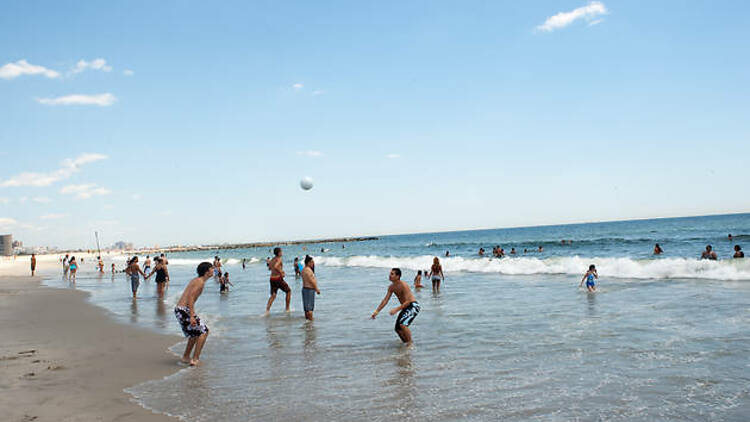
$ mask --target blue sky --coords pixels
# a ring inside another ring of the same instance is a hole
[[[139,245],[228,242],[450,230],[750,211],[746,157],[750,156],[750,28],[747,24],[750,6],[747,2],[593,1],[526,2],[444,1],[384,2],[84,2],[8,2],[0,15],[0,228],[29,244],[90,248],[94,230],[100,230],[105,244],[124,239]],[[313,190],[304,193],[297,182],[307,174],[317,182]]]

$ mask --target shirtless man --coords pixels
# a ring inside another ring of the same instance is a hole
[[[35,275],[36,263],[36,258],[35,254],[32,253],[30,265],[31,267],[31,276],[33,276]]]
[[[284,280],[285,272],[283,271],[282,252],[281,248],[277,247],[273,249],[274,257],[268,262],[268,266],[271,272],[270,279],[270,297],[267,303],[266,315],[270,314],[270,309],[276,297],[277,291],[280,289],[286,293],[286,312],[290,312],[291,290],[288,285]]]
[[[208,327],[202,323],[200,319],[195,312],[195,303],[202,293],[205,283],[212,275],[212,265],[208,262],[203,262],[197,266],[197,273],[198,277],[192,279],[186,287],[174,310],[177,319],[185,336],[188,340],[185,351],[181,359],[182,362],[190,365],[195,366],[200,364],[200,355],[207,338],[209,331]],[[192,358],[190,357],[191,351],[195,348]]]
[[[214,276],[219,277],[223,276],[222,275],[221,266],[221,261],[219,257],[220,256],[215,256],[214,263],[213,261],[214,272]]]
[[[314,273],[314,259],[308,255],[304,259],[305,266],[301,273],[303,284],[302,293],[304,314],[307,320],[312,321],[315,302],[315,294],[319,295],[320,291],[318,287],[317,280]]]
[[[147,255],[145,262],[144,260],[143,268],[143,272],[148,274],[149,272],[150,274],[152,262],[149,255]]]
[[[416,300],[407,283],[401,280],[401,270],[398,268],[393,268],[388,276],[391,284],[388,288],[386,295],[378,307],[370,317],[374,320],[382,308],[386,306],[390,299],[394,293],[400,301],[400,306],[394,308],[389,311],[390,316],[399,313],[395,325],[395,331],[406,345],[410,345],[412,341],[411,333],[408,327],[421,310],[420,306]]]

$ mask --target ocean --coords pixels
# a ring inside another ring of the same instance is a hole
[[[123,273],[98,275],[87,261],[74,288],[90,291],[92,302],[109,310],[117,320],[165,333],[181,334],[172,309],[199,262],[221,257],[234,285],[229,294],[219,295],[219,284],[210,279],[195,307],[211,331],[202,357],[203,367],[182,369],[173,375],[131,387],[127,391],[145,407],[190,421],[343,420],[507,420],[511,421],[688,420],[747,421],[750,414],[750,259],[731,259],[734,244],[750,247],[750,214],[386,236],[363,242],[283,246],[287,281],[292,288],[292,313],[284,313],[284,297],[281,291],[268,318],[263,316],[269,288],[265,259],[272,254],[269,248],[206,251],[168,254],[171,280],[166,300],[158,301],[153,280],[142,282],[137,302],[130,299],[129,283]],[[387,292],[389,268],[400,267],[410,285],[417,270],[428,270],[434,256],[439,256],[447,278],[438,294],[428,286],[415,294],[423,309],[411,326],[415,346],[404,348],[393,330],[394,320],[386,310],[399,304],[395,297],[375,321],[368,318]],[[314,323],[303,320],[300,281],[293,276],[292,259],[313,254],[321,293],[317,298]],[[598,293],[589,293],[577,286],[590,263],[599,269]],[[698,259],[706,244],[712,244],[720,259],[715,262]],[[514,256],[491,258],[494,245],[519,252]],[[106,268],[111,261],[123,269],[125,256],[105,256]],[[69,283],[53,277],[47,284],[68,289]],[[652,255],[655,242],[664,248],[664,255]],[[172,349],[181,354],[183,341]],[[477,256],[481,246],[489,256]],[[242,258],[250,260],[243,271]]]

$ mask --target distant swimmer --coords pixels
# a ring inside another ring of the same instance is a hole
[[[372,320],[376,318],[382,308],[387,305],[392,295],[395,294],[401,305],[390,310],[388,314],[393,315],[399,312],[395,325],[395,330],[402,342],[408,345],[412,344],[412,338],[409,326],[422,309],[416,300],[407,283],[401,280],[401,270],[398,268],[393,268],[388,276],[391,283],[384,298],[371,316]]]
[[[298,261],[297,264],[297,268],[301,274],[304,268],[304,266],[301,261]],[[314,269],[314,264],[313,266],[313,271]]]
[[[244,257],[242,260],[242,269],[245,270],[246,268],[246,260]]]
[[[233,286],[233,285],[229,280],[229,274],[230,273],[226,272],[219,278],[220,286],[220,293],[228,293],[229,291],[229,286]]]
[[[656,244],[655,244],[653,252],[654,255],[659,255],[663,253],[664,252],[663,250],[658,243]]]
[[[77,261],[76,260],[74,256],[73,255],[70,259],[69,264],[69,275],[68,280],[71,281],[75,282],[76,280],[76,275],[78,267]]]
[[[432,266],[430,271],[427,277],[431,279],[432,283],[433,292],[439,292],[441,283],[444,279],[443,270],[438,257],[434,257]]]
[[[422,270],[418,270],[418,272],[414,279],[414,287],[415,289],[419,289],[425,287],[421,284],[422,276]]]
[[[176,318],[181,326],[184,335],[188,340],[181,362],[195,366],[200,364],[200,355],[207,338],[209,331],[208,327],[202,322],[195,311],[195,303],[202,293],[206,280],[212,276],[212,265],[208,262],[201,262],[197,268],[197,277],[191,280],[186,287],[174,310]],[[190,357],[191,351],[195,348],[192,358]]]
[[[729,234],[728,235],[728,241],[731,241],[729,242],[733,241],[733,237],[731,233]]]
[[[36,257],[34,253],[32,253],[30,261],[31,276],[34,276],[35,274],[36,265],[37,261]]]
[[[538,246],[537,252],[538,251],[540,253],[544,252],[543,251],[543,246]]]
[[[712,250],[712,246],[711,245],[707,245],[704,251],[703,251],[701,255],[701,259],[716,260],[718,259],[716,252]]]
[[[131,288],[134,300],[136,299],[136,295],[140,284],[140,279],[139,275],[142,275],[145,279],[149,278],[143,272],[138,264],[138,257],[136,256],[129,261],[128,266],[125,271],[129,276],[131,283]]]
[[[156,264],[153,271],[148,275],[149,278],[151,274],[156,273],[155,280],[157,287],[157,295],[161,300],[164,296],[165,288],[169,280],[169,275],[168,268],[166,264],[163,259],[159,258],[155,258],[155,262]]]
[[[481,248],[480,246],[478,253],[479,256],[484,256],[485,252],[484,248]]]
[[[285,272],[283,271],[282,252],[280,246],[273,249],[274,256],[268,263],[269,269],[271,270],[270,281],[270,297],[267,303],[266,314],[267,316],[270,312],[271,307],[276,297],[277,291],[280,289],[286,293],[286,312],[290,312],[291,290],[288,285],[284,280]]]
[[[213,264],[214,271],[214,276],[216,277],[220,277],[222,276],[221,265],[221,261],[218,255],[216,255]]]
[[[301,274],[301,270],[298,264],[299,264],[299,258],[297,257],[295,257],[293,263],[295,274],[295,278],[298,278]]]
[[[169,265],[168,259],[164,253],[161,253],[160,256],[160,258],[164,264],[165,265]]]
[[[320,292],[315,274],[315,264],[313,258],[307,254],[304,260],[304,267],[301,273],[303,284],[302,290],[303,308],[306,320],[313,321],[313,313],[315,306],[315,294],[320,295]]]
[[[510,253],[510,255],[516,255],[517,252],[516,251],[514,247],[512,247]]]
[[[115,263],[112,263],[111,266],[111,273],[114,275],[116,271],[116,268]]]
[[[449,250],[446,250],[445,255],[445,257],[449,257],[450,255],[450,254]]]
[[[598,279],[598,274],[594,264],[590,265],[588,271],[584,275],[579,286],[580,288],[585,281],[588,292],[595,292],[596,290],[595,281],[593,280]]]
[[[740,245],[735,245],[734,248],[735,254],[734,252],[733,258],[744,258],[744,253],[742,250]]]
[[[505,254],[504,248],[500,248],[498,253],[498,257],[501,258],[505,257],[506,253]]]

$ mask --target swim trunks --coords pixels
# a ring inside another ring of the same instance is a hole
[[[275,295],[280,288],[283,291],[288,294],[291,290],[288,285],[283,279],[283,277],[270,277],[270,291],[271,295]]]
[[[409,326],[413,322],[414,318],[418,315],[421,310],[421,307],[417,301],[412,302],[400,311],[395,324],[395,329],[398,330],[400,325]]]
[[[316,293],[314,289],[308,288],[303,288],[302,290],[303,308],[305,312],[314,311],[315,301],[315,295]]]
[[[202,324],[198,315],[195,315],[195,325],[190,325],[190,308],[186,306],[176,306],[174,310],[177,319],[181,326],[181,328],[185,337],[198,337],[209,331],[208,327],[204,324]]]
[[[140,282],[138,273],[135,273],[130,275],[131,281],[131,289],[133,293],[137,292]]]

